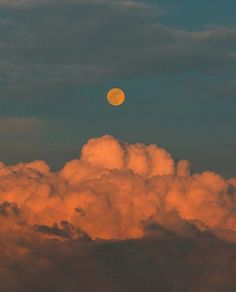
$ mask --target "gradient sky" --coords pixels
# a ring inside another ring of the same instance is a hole
[[[167,149],[176,160],[184,158],[190,160],[193,170],[213,170],[225,176],[235,176],[236,154],[236,101],[235,97],[236,87],[235,75],[236,63],[236,33],[235,18],[236,5],[234,0],[219,1],[215,0],[149,1],[73,0],[0,0],[0,160],[11,163],[36,159],[46,159],[53,168],[61,167],[65,161],[79,156],[81,146],[90,138],[110,134],[126,142],[154,143]],[[106,93],[113,85],[125,89],[127,97],[127,103],[119,108],[110,107],[106,101]]]

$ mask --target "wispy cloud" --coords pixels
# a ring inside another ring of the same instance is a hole
[[[3,95],[8,95],[18,94],[26,88],[34,87],[29,93],[41,92],[56,85],[61,86],[67,84],[82,85],[96,82],[105,78],[169,73],[174,74],[178,72],[192,71],[213,72],[235,69],[236,27],[213,27],[200,31],[192,31],[182,30],[161,24],[159,15],[161,8],[149,6],[140,2],[121,1],[43,1],[31,6],[20,9],[10,9],[4,17],[5,27],[1,34],[0,50],[2,57],[0,61],[0,75]],[[13,88],[19,88],[17,93]]]

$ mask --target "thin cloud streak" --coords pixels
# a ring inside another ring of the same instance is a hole
[[[235,57],[236,35],[235,27],[226,27],[222,26],[210,27],[200,31],[192,31],[177,29],[161,23],[161,7],[147,6],[140,2],[120,1],[65,1],[43,1],[42,3],[18,10],[14,8],[4,21],[5,25],[0,42],[0,50],[3,57],[0,61],[2,76],[5,84],[2,89],[5,95],[20,95],[20,90],[33,87],[32,96],[38,91],[42,92],[58,85],[72,84],[78,86],[92,84],[108,78],[117,78],[131,76],[142,76],[146,74],[174,74],[187,71],[214,72],[235,70]],[[35,83],[36,77],[39,81]]]

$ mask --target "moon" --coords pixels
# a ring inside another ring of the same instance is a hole
[[[118,106],[122,105],[125,101],[125,94],[123,90],[119,88],[113,88],[109,90],[107,94],[107,99],[110,105],[111,104],[113,106]]]

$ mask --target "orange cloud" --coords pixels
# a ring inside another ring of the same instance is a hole
[[[199,222],[213,232],[221,230],[229,230],[236,233],[235,194],[235,179],[227,180],[212,172],[206,172],[190,175],[189,162],[184,160],[175,164],[170,154],[165,150],[153,145],[136,144],[132,145],[118,141],[112,136],[107,135],[96,139],[90,139],[82,149],[81,158],[69,162],[58,172],[51,172],[45,161],[36,161],[29,163],[20,163],[14,166],[0,165],[0,199],[2,220],[13,222],[19,230],[27,228],[39,232],[43,230],[43,236],[53,237],[53,229],[55,233],[55,238],[59,238],[66,226],[61,223],[66,222],[73,227],[73,238],[78,234],[85,233],[93,239],[122,239],[143,237],[146,231],[145,226],[151,222],[159,225],[160,214],[172,212],[177,212],[181,220],[193,223],[199,229]],[[160,223],[165,225],[165,220]]]
[[[45,161],[35,161],[28,163],[20,163],[10,166],[0,162],[0,291],[30,291],[120,291],[234,291],[236,286],[234,264],[236,256],[236,218],[235,214],[236,194],[236,178],[226,179],[212,172],[207,172],[191,174],[189,162],[184,159],[175,164],[169,153],[155,145],[129,144],[121,142],[111,136],[107,135],[96,139],[90,139],[82,149],[81,158],[67,162],[61,170],[53,173]]]

